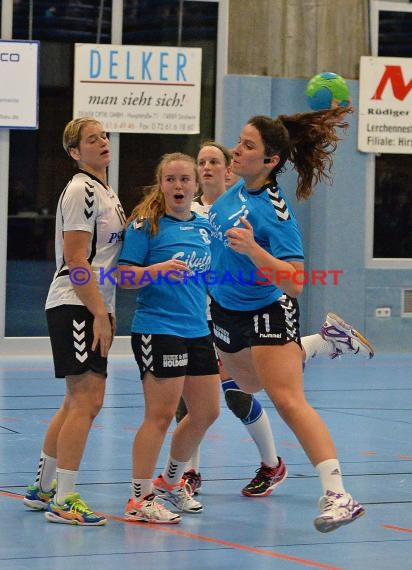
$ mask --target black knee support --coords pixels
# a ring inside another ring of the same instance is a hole
[[[228,407],[233,413],[237,417],[241,420],[244,421],[249,417],[253,403],[253,398],[252,394],[248,394],[242,391],[233,389],[227,389],[224,393],[226,402]]]

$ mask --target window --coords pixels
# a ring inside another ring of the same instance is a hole
[[[72,166],[62,148],[61,140],[63,127],[72,117],[74,42],[111,43],[112,15],[113,11],[110,1],[91,0],[87,2],[62,0],[53,3],[35,0],[31,2],[24,0],[13,4],[13,39],[27,39],[40,40],[40,64],[39,129],[34,131],[10,130],[9,191],[7,242],[7,274],[5,320],[5,337],[47,336],[44,305],[49,285],[55,269],[54,254],[54,231],[56,206],[60,194],[72,173]],[[215,136],[215,114],[217,93],[221,86],[216,84],[216,70],[225,47],[219,53],[217,49],[219,7],[225,0],[203,0],[182,2],[178,0],[123,0],[123,43],[137,45],[183,45],[203,48],[201,134],[191,136],[120,134],[119,155],[119,195],[127,214],[138,201],[142,187],[152,183],[154,166],[163,153],[179,150],[194,155],[201,140]],[[118,335],[129,335],[135,292],[121,291],[118,295]]]
[[[374,211],[372,259],[369,264],[372,267],[412,267],[412,162],[410,154],[382,154],[374,156]],[[405,3],[395,2],[383,2],[371,0],[371,35],[372,55],[390,57],[412,57],[412,6]],[[412,101],[412,94],[408,96]]]

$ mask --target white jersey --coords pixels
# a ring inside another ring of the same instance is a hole
[[[191,204],[191,211],[195,212],[204,217],[208,219],[208,215],[212,204],[202,204],[202,196],[200,195],[193,200]],[[210,297],[208,297],[207,309],[206,312],[207,320],[211,322],[210,303]]]
[[[61,195],[58,204],[56,218],[55,250],[56,258],[56,271],[50,287],[46,303],[46,309],[62,305],[84,305],[73,288],[76,276],[74,271],[69,277],[69,270],[63,255],[63,235],[65,231],[81,230],[91,234],[87,256],[106,306],[109,313],[114,313],[115,270],[118,256],[124,232],[125,215],[117,195],[110,186],[105,186],[96,178],[83,171],[74,175]],[[79,275],[85,282],[88,276],[83,271]]]
[[[193,200],[191,206],[191,210],[206,218],[208,218],[208,216],[211,206],[210,204],[203,204],[202,202],[202,198],[203,197],[199,196]]]

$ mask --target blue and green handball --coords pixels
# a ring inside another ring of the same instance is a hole
[[[313,111],[328,109],[338,106],[341,107],[347,107],[351,105],[351,100],[349,88],[344,78],[337,74],[332,72],[323,72],[316,75],[310,79],[307,85],[305,93],[308,104]]]

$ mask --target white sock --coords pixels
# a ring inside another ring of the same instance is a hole
[[[132,478],[132,494],[137,501],[139,501],[143,498],[152,493],[152,479],[136,479]]]
[[[193,469],[197,475],[200,471],[199,472],[200,466],[200,446],[197,446],[190,459],[187,463],[185,470],[188,470]]]
[[[276,467],[279,463],[274,438],[271,428],[270,422],[266,411],[262,408],[262,415],[254,422],[245,426],[258,448],[262,462],[271,467]]]
[[[301,337],[301,343],[303,348],[306,354],[305,362],[307,362],[310,358],[323,355],[330,355],[332,351],[331,343],[326,340],[318,333],[317,334]]]
[[[324,495],[328,490],[335,493],[340,494],[345,493],[340,465],[338,459],[329,459],[323,461],[316,466],[316,469],[320,477]]]
[[[35,485],[37,485],[41,490],[46,492],[51,490],[53,486],[53,482],[56,478],[56,471],[57,459],[49,456],[42,450],[41,453],[38,469],[35,481]]]
[[[56,468],[57,480],[56,501],[58,505],[63,505],[67,496],[75,493],[75,486],[78,474],[78,471],[66,470],[67,469]]]
[[[176,485],[179,483],[186,468],[187,462],[180,462],[176,460],[169,456],[168,461],[162,475],[167,484],[172,485]]]

